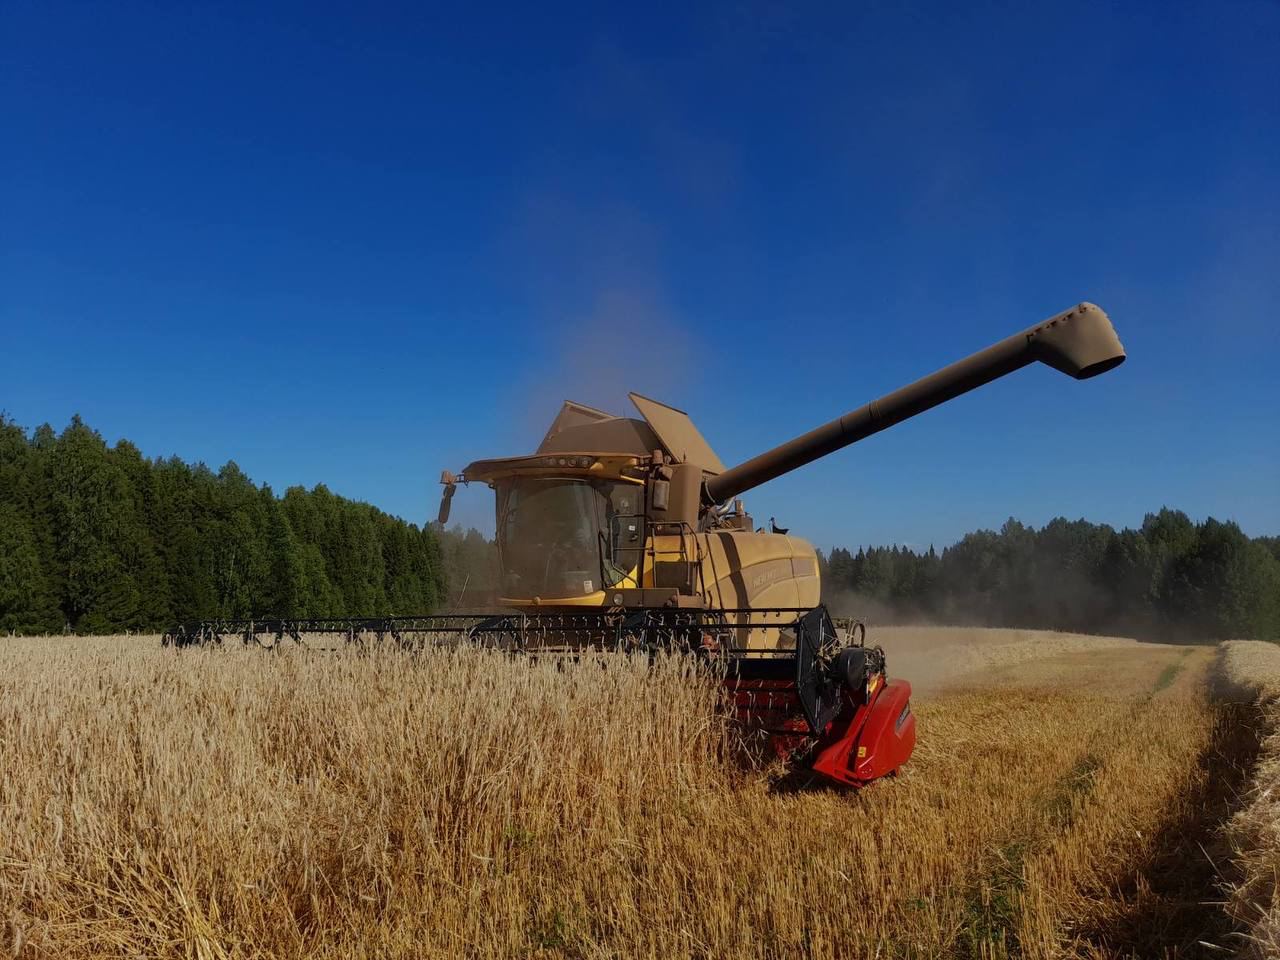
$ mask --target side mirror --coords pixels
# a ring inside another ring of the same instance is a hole
[[[664,512],[668,510],[670,498],[670,481],[663,479],[656,479],[651,482],[652,486],[651,493],[651,504],[654,511]]]
[[[437,519],[437,523],[442,527],[447,523],[450,515],[451,505],[451,501],[457,487],[450,485],[445,488],[440,505]]]
[[[438,513],[437,522],[442,529],[448,521],[450,514],[452,497],[456,491],[457,478],[448,471],[444,471],[441,478],[444,489]]]

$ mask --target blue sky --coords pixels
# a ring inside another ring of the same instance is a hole
[[[1130,526],[1162,504],[1236,520],[1250,533],[1280,533],[1280,7],[1273,3],[1000,5],[732,5],[609,12],[598,5],[427,11],[423,6],[9,3],[0,10],[0,409],[28,427],[81,414],[111,441],[128,436],[149,455],[238,464],[276,489],[320,483],[418,522],[435,511],[438,472],[480,457],[530,452],[564,396],[623,412],[628,388],[688,409],[725,462],[736,462],[1083,299],[1109,311],[1131,356],[1115,373],[1082,384],[1035,366],[751,493],[747,505],[821,544],[942,543],[1012,515],[1038,525],[1059,514]],[[457,497],[455,517],[491,527],[489,493],[476,487]]]

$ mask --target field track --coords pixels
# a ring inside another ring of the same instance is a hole
[[[783,770],[739,771],[721,762],[724,733],[710,708],[716,693],[676,663],[551,670],[471,655],[310,656],[160,651],[151,639],[2,641],[0,654],[0,956],[337,957],[341,956],[738,957],[1204,957],[1230,933],[1216,885],[1231,869],[1217,833],[1259,748],[1250,710],[1210,699],[1215,650],[1029,632],[901,628],[872,632],[888,649],[890,672],[916,681],[921,745],[901,777],[856,794],[818,788]]]

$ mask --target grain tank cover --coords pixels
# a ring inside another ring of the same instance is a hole
[[[665,450],[678,462],[685,462],[699,466],[706,472],[716,474],[722,473],[725,467],[686,413],[682,411],[635,393],[629,393],[630,399],[658,438]]]
[[[539,447],[539,451],[545,451],[550,443],[556,435],[567,429],[594,423],[615,419],[614,415],[571,401],[565,401]]]
[[[646,422],[640,419],[606,416],[599,419],[583,419],[549,432],[537,450],[536,454],[565,453],[619,454],[645,458],[661,446],[657,437]]]

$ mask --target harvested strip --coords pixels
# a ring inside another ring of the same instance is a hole
[[[1094,788],[1066,831],[1029,863],[1020,940],[1029,946],[1027,957],[1060,957],[1063,935],[1068,955],[1095,957],[1202,956],[1201,940],[1221,940],[1229,927],[1216,903],[1217,868],[1211,853],[1217,832],[1258,747],[1247,717],[1210,703],[1203,691],[1203,665],[1184,684],[1168,687],[1134,715],[1132,728],[1097,772]]]
[[[1221,678],[1226,695],[1235,696],[1257,704],[1265,737],[1244,808],[1237,812],[1228,825],[1227,834],[1238,876],[1229,892],[1228,910],[1233,920],[1247,932],[1239,942],[1240,955],[1251,960],[1270,960],[1280,955],[1280,645],[1256,641],[1232,641],[1222,645]]]

